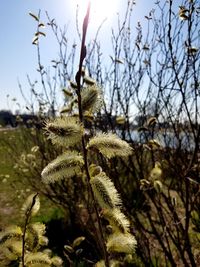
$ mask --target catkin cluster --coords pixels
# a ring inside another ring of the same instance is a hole
[[[80,121],[70,107],[76,108],[75,103],[77,103],[76,96],[74,96],[74,89],[76,92],[76,85],[71,82],[71,88],[63,91],[65,96],[72,99],[68,106],[63,108],[61,117],[56,118],[47,122],[45,128],[49,138],[51,139],[53,144],[60,146],[62,146],[65,151],[62,155],[58,156],[55,160],[47,165],[42,172],[42,178],[45,183],[50,183],[58,181],[62,179],[69,179],[74,175],[81,172],[83,176],[89,173],[89,184],[94,194],[96,200],[99,206],[102,210],[102,214],[109,223],[112,230],[110,235],[106,236],[106,244],[107,252],[111,254],[114,253],[133,254],[137,243],[135,238],[130,232],[130,223],[122,211],[122,201],[111,179],[105,173],[100,166],[97,166],[88,159],[88,155],[90,152],[95,153],[100,153],[104,157],[108,159],[115,157],[127,157],[132,153],[132,149],[128,143],[122,140],[116,135],[109,133],[100,133],[95,136],[90,137],[89,141],[86,142],[85,134],[86,130],[83,125],[83,121]],[[81,106],[80,104],[82,115],[87,117],[89,113],[91,118],[94,118],[95,112],[99,107],[101,95],[100,90],[91,78],[85,78],[87,87],[82,89],[80,96],[81,100]],[[80,149],[81,145],[81,140],[84,141],[85,149]],[[101,264],[103,267],[104,260],[96,264]],[[63,111],[69,112],[65,115]]]
[[[31,194],[24,203],[21,211],[23,216],[25,216],[27,222],[24,227],[20,227],[15,225],[7,227],[0,232],[0,244],[1,266],[6,266],[33,267],[57,267],[62,266],[63,261],[60,257],[56,256],[52,256],[52,251],[49,249],[44,249],[48,244],[48,239],[45,235],[45,226],[43,223],[35,222],[31,222],[32,217],[36,215],[39,210],[40,206],[40,202],[39,198],[37,194]],[[17,262],[20,265],[16,265]]]

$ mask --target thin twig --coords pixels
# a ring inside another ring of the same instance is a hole
[[[25,243],[27,226],[29,222],[29,220],[31,216],[32,209],[35,204],[36,200],[36,198],[38,195],[38,193],[36,193],[33,198],[30,208],[27,210],[26,214],[26,218],[23,231],[22,240],[22,258],[21,256],[22,262],[22,267],[25,267],[25,260],[24,262],[25,254]]]

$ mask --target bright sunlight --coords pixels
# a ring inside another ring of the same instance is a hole
[[[119,10],[119,4],[120,0],[116,0],[112,1],[108,0],[91,0],[91,7],[90,20],[91,24],[95,26],[95,27],[100,25],[104,20],[110,20]],[[76,6],[78,5],[79,9],[79,13],[81,17],[85,15],[85,12],[87,7],[88,1],[84,0],[75,0]]]

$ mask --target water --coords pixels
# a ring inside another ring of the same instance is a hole
[[[131,133],[125,132],[125,140],[129,142],[140,143],[144,144],[148,142],[150,140],[154,139],[158,141],[162,147],[169,147],[175,149],[180,148],[184,150],[192,151],[195,147],[195,143],[194,138],[192,133],[186,132],[181,132],[177,135],[172,131],[168,130],[164,132],[159,131],[153,132],[155,133],[145,132],[138,132],[137,130],[133,130],[129,132]],[[122,130],[117,130],[117,132],[118,136],[122,138],[123,134]]]

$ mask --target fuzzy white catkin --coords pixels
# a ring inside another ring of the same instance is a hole
[[[31,253],[33,252],[26,254],[25,257],[25,266],[30,267],[47,267],[51,266],[51,260],[47,254],[40,252]]]
[[[101,154],[105,157],[110,158],[117,157],[125,157],[131,155],[133,150],[132,149],[130,145],[125,141],[121,140],[117,135],[109,133],[108,134],[102,133],[94,137],[90,139],[90,140],[87,147],[90,149],[95,149],[99,150]]]
[[[80,168],[83,166],[84,162],[82,156],[77,154],[76,152],[69,151],[59,156],[45,167],[41,173],[42,179],[44,183],[52,183],[60,180],[65,178],[69,178],[76,174],[76,172],[80,171]]]
[[[113,183],[110,179],[104,172],[101,172],[101,173],[91,178],[90,182],[94,193],[99,205],[103,208],[108,209],[113,209],[116,207],[121,205],[121,200],[119,195]]]
[[[112,234],[114,235],[109,236],[108,240],[106,245],[107,247],[108,252],[116,252],[120,253],[133,254],[135,251],[135,247],[136,249],[137,242],[134,236],[128,233],[127,234],[117,233]]]
[[[49,136],[48,137],[52,142],[54,144],[65,147],[76,145],[77,143],[81,141],[82,136],[83,132],[83,128],[76,118],[72,117],[60,117],[50,121],[48,121],[45,128]]]
[[[112,210],[105,210],[103,213],[104,217],[109,221],[109,223],[112,227],[114,231],[118,232],[127,233],[129,232],[130,224],[129,220],[126,217],[121,211],[120,209],[116,208]]]
[[[83,112],[87,111],[91,111],[93,113],[99,110],[102,104],[102,97],[100,93],[100,89],[95,85],[91,85],[93,86],[89,86],[83,89],[81,93],[82,103],[82,110]]]

